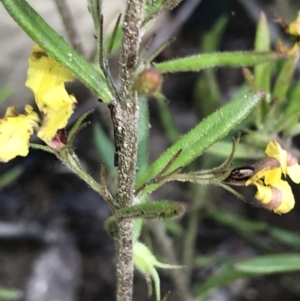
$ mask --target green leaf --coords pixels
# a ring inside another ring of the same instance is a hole
[[[211,52],[215,51],[219,48],[221,41],[221,37],[223,34],[226,28],[226,26],[228,22],[228,18],[221,16],[210,31],[206,34],[205,35],[202,42],[201,43],[201,53]]]
[[[219,287],[226,284],[230,283],[236,280],[248,278],[253,277],[259,275],[270,274],[282,272],[291,272],[300,270],[300,254],[282,254],[280,255],[267,255],[254,258],[246,260],[242,262],[228,264],[220,274],[215,275],[210,278],[205,282],[197,287],[194,294],[197,297],[205,293],[211,289],[215,287]]]
[[[277,60],[284,57],[281,53],[267,52],[241,51],[239,52],[222,52],[210,53],[198,55],[166,61],[161,63],[155,64],[155,68],[162,73],[175,72],[194,71],[198,71],[202,69],[208,68],[221,67],[238,67],[253,66],[258,64],[265,63]]]
[[[113,46],[110,53],[111,54],[115,53],[120,47],[121,45],[123,34],[123,30],[121,24],[117,29],[115,37],[114,36]],[[110,34],[109,36],[105,38],[104,43],[104,48],[106,49],[106,53],[108,50],[110,49],[108,49],[112,41],[110,40],[113,38],[113,34]]]
[[[240,218],[236,215],[219,210],[217,209],[211,208],[207,211],[207,215],[220,223],[238,230],[242,232],[255,232],[264,230],[267,228],[267,224],[260,222],[253,221],[242,218]]]
[[[255,51],[259,52],[260,51],[266,51],[266,52],[270,51],[270,47],[271,43],[270,38],[270,34],[268,26],[268,22],[264,13],[262,11],[257,27],[255,42]],[[268,63],[266,64],[262,64],[255,66],[254,71],[256,86],[259,89],[263,89],[267,92],[271,91],[270,90],[271,78],[271,65],[272,64]]]
[[[198,82],[195,86],[194,96],[196,108],[199,109],[200,116],[207,116],[216,110],[220,105],[220,91],[216,75],[215,70],[211,69],[207,69],[202,71],[199,78]],[[228,19],[224,17],[220,17],[216,23],[213,27],[204,37],[201,43],[200,52],[203,53],[217,51],[221,42],[221,37],[226,27]],[[202,100],[205,99],[205,101]]]
[[[195,289],[194,294],[195,297],[198,297],[203,294],[207,292],[211,289],[215,287],[219,287],[240,279],[243,279],[248,278],[253,276],[254,275],[248,273],[232,270],[227,270],[223,272],[210,278],[205,282],[201,284]]]
[[[295,127],[298,122],[300,115],[300,100],[299,102],[300,96],[300,83],[298,83],[294,89],[293,89],[289,98],[288,97],[289,101],[287,103],[287,108],[282,113],[284,114],[281,119],[278,123],[278,129],[279,131],[284,130],[284,135],[285,137],[289,135],[289,131],[293,128]]]
[[[23,173],[24,173],[24,169],[22,166],[18,165],[17,165],[6,172],[1,174],[0,179],[0,189],[11,184],[14,180],[15,182],[19,176]]]
[[[112,142],[102,129],[100,125],[96,124],[95,126],[94,124],[93,131],[94,141],[96,148],[100,155],[101,159],[110,173],[115,169],[114,164],[114,153],[115,151],[114,146]]]
[[[157,97],[158,110],[159,118],[168,139],[171,143],[175,143],[177,141],[180,134],[176,124],[174,123],[170,110],[170,108],[165,98],[159,97],[158,99]]]
[[[300,123],[296,124],[292,129],[290,129],[288,133],[289,137],[293,137],[299,134],[300,134]]]
[[[136,187],[140,187],[156,176],[177,153],[182,150],[179,156],[166,172],[170,172],[185,166],[198,157],[212,145],[226,135],[232,128],[246,117],[260,101],[265,95],[263,91],[256,92],[251,92],[241,97],[230,102],[212,114],[207,118],[186,134],[158,158],[137,180]],[[148,192],[153,190],[159,187],[159,185],[152,185]]]
[[[100,21],[100,17],[102,13],[102,0],[88,0],[88,9],[92,17],[93,22],[95,31],[95,35],[97,39],[97,41],[99,41],[100,27],[101,22]],[[98,44],[97,47],[99,44],[98,42]]]
[[[284,272],[289,272],[300,271],[300,254],[292,254],[294,253],[289,254],[271,255],[267,255],[249,259],[245,261],[235,264],[234,266],[236,270],[242,272],[246,273],[259,274],[270,274]]]
[[[257,147],[247,144],[240,142],[239,143],[236,150],[234,154],[234,159],[260,159],[264,157],[264,151],[261,149]],[[218,141],[207,150],[207,154],[208,153],[222,157],[227,157],[230,152],[232,148],[232,142],[226,141]]]
[[[158,201],[154,202],[147,202],[141,203],[137,205],[129,206],[118,209],[116,212],[118,218],[139,218],[152,220],[153,219],[166,219],[178,217],[184,213],[185,209],[184,205],[178,202],[170,201]]]
[[[269,230],[268,234],[277,240],[281,243],[290,247],[300,249],[300,235],[297,233],[278,228],[273,228],[273,227]]]
[[[286,94],[291,85],[293,75],[299,59],[299,52],[297,51],[291,56],[289,58],[284,64],[276,80],[272,94],[273,97],[277,97],[280,102],[284,102],[286,98]]]
[[[24,31],[42,48],[58,62],[95,93],[102,100],[107,103],[111,103],[112,97],[105,80],[101,73],[99,72],[70,46],[63,38],[56,33],[26,1],[22,1],[0,0],[8,12]]]
[[[207,69],[202,71],[198,80],[196,84],[194,93],[195,105],[200,115],[206,117],[217,109],[220,105],[220,91],[215,72],[213,69]]]

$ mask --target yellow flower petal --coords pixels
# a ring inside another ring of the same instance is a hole
[[[33,110],[31,106],[27,105],[25,108],[25,114],[17,115],[15,107],[9,107],[4,118],[0,120],[0,162],[7,162],[16,157],[17,156],[26,156],[29,151],[29,139],[33,132],[33,128],[38,128],[39,117]]]
[[[42,125],[38,133],[38,137],[49,144],[56,134],[59,129],[65,128],[69,119],[73,112],[73,104],[71,107],[70,104],[76,103],[75,97],[66,93],[64,101],[60,97],[63,91],[59,91],[56,89],[54,89],[43,97],[47,100],[49,97],[49,106],[45,107],[42,112],[44,117],[43,118]],[[70,99],[68,103],[64,103],[66,98]]]
[[[295,200],[291,188],[286,181],[282,180],[278,182],[271,185],[266,186],[261,182],[254,183],[258,190],[255,197],[262,205],[268,209],[272,210],[278,214],[283,214],[288,212],[294,208]]]
[[[300,168],[299,164],[295,164],[291,166],[288,166],[287,168],[289,177],[290,177],[293,182],[299,184],[300,182]]]
[[[298,12],[298,14],[297,19],[289,24],[286,30],[287,33],[291,35],[299,37],[300,35],[300,12]]]
[[[74,105],[76,101],[75,97],[69,95],[65,89],[64,83],[75,80],[72,74],[66,70],[38,46],[34,46],[29,61],[28,77],[25,85],[30,88],[35,95],[35,99],[39,109],[43,115],[44,119],[41,129],[37,135],[47,143],[52,140],[58,130],[64,128],[73,112]]]
[[[265,177],[264,181],[266,185],[267,185],[280,181],[282,172],[282,170],[279,166],[279,168],[275,168],[270,170],[266,172],[265,173]]]
[[[247,186],[253,184],[254,184],[258,181],[264,178],[265,184],[267,185],[271,184],[280,180],[281,178],[282,171],[280,167],[273,168],[271,169],[270,167],[266,167],[266,168],[260,170],[255,173],[245,184]]]
[[[278,160],[282,169],[282,171],[286,176],[287,170],[287,157],[288,155],[286,151],[282,149],[280,145],[276,140],[273,140],[269,142],[265,151],[266,154],[270,157],[272,157]]]

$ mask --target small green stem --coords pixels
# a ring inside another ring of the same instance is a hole
[[[56,154],[59,160],[60,160],[72,171],[85,182],[94,190],[100,194],[101,192],[101,185],[97,182],[88,174],[86,172],[82,167],[77,157],[74,152],[65,151],[67,152],[57,153]]]

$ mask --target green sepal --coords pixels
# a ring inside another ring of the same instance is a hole
[[[154,255],[147,246],[137,241],[134,243],[133,252],[133,256],[134,264],[135,268],[141,272],[145,278],[147,282],[148,286],[148,293],[152,295],[152,286],[150,286],[152,280],[154,283],[155,292],[156,296],[156,301],[161,301],[160,292],[160,280],[158,272],[156,271],[156,267],[167,269],[182,268],[182,266],[173,265],[169,264],[165,264],[158,261]]]
[[[68,135],[67,140],[67,145],[72,144],[75,137],[80,130],[88,124],[89,123],[84,122],[84,121],[87,117],[89,115],[93,112],[93,110],[89,110],[91,111],[88,111],[81,116],[80,116],[71,129]]]
[[[220,185],[222,181],[226,179],[230,174],[232,170],[233,166],[232,162],[236,147],[239,141],[239,136],[237,140],[233,139],[232,148],[231,152],[229,156],[221,165],[209,170],[203,170],[187,173],[175,173],[169,176],[165,177],[167,181],[172,181],[170,180],[176,181],[189,182],[204,185]]]
[[[259,52],[260,51],[270,51],[270,45],[271,45],[269,28],[268,26],[268,22],[265,14],[262,12],[259,19],[257,26],[255,41],[255,51]],[[271,78],[271,67],[270,63],[265,63],[267,64],[261,64],[254,67],[254,75],[257,89],[263,89],[267,92],[271,91],[270,90]]]
[[[52,57],[66,69],[69,71],[84,84],[89,88],[102,100],[107,103],[112,103],[112,96],[108,88],[106,81],[100,72],[99,72],[70,46],[58,33],[54,31],[34,9],[25,1],[21,1],[1,0],[1,1],[5,8],[12,17],[27,34],[43,49]]]

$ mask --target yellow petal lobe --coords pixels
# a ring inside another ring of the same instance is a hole
[[[299,184],[300,182],[300,168],[299,164],[295,164],[291,166],[288,166],[287,168],[289,177],[290,177],[293,182]]]
[[[274,184],[266,186],[261,182],[254,183],[258,190],[255,197],[262,205],[268,209],[273,211],[278,214],[283,214],[288,212],[292,210],[295,204],[295,200],[290,185],[285,181],[282,180]]]
[[[298,14],[297,19],[289,24],[286,30],[287,33],[292,35],[295,36],[299,37],[300,35],[300,12],[298,12]]]
[[[288,153],[284,150],[282,149],[280,145],[276,140],[273,140],[269,142],[265,151],[265,154],[266,152],[267,156],[272,157],[278,160],[282,169],[282,171],[285,175],[287,172],[287,168],[286,170],[287,164],[287,159]]]
[[[15,107],[9,107],[7,110],[4,118],[0,120],[0,162],[7,162],[16,157],[17,156],[26,156],[29,151],[29,139],[32,134],[34,129],[38,128],[39,117],[33,110],[31,106],[27,105],[25,108],[25,114],[18,115]]]
[[[51,57],[47,54],[38,46],[34,46],[32,50],[32,54],[29,59],[28,77],[25,85],[30,88],[34,93],[36,102],[39,109],[43,115],[42,127],[37,135],[47,143],[52,140],[58,129],[64,129],[73,111],[76,101],[75,97],[69,95],[65,89],[64,82],[69,82],[74,80],[73,74],[66,70]]]

